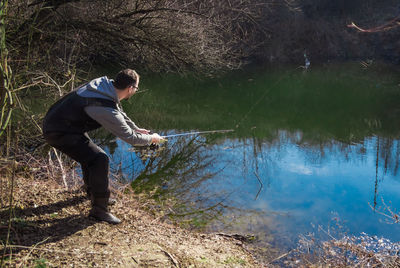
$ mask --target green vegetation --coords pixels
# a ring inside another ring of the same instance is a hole
[[[246,261],[236,257],[229,257],[222,262],[225,264],[238,264],[242,265],[242,266],[246,264]]]
[[[47,266],[46,261],[47,263],[47,260],[42,258],[35,261],[35,268],[46,268]]]

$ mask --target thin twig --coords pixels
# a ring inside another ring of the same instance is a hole
[[[56,253],[69,254],[73,253],[72,251],[58,250],[47,249],[39,248],[34,248],[33,249],[33,250],[42,251]],[[82,253],[89,254],[107,255],[112,255],[112,253],[100,252],[99,252],[86,251]],[[9,248],[15,248],[28,249],[32,249],[32,248],[32,247],[27,246],[15,245],[8,245]]]
[[[62,177],[65,188],[68,189],[68,186],[66,180],[66,173],[63,166],[61,159],[61,158],[58,154],[55,148],[53,148],[53,150],[57,159],[58,163],[59,163],[62,174]]]
[[[139,263],[132,255],[131,257],[135,262],[136,264],[140,264]]]
[[[159,246],[159,249],[169,257],[172,261],[175,267],[180,267],[178,262],[176,260],[172,255],[173,254],[171,254]]]
[[[22,265],[27,261],[29,257],[36,248],[38,246],[41,244],[45,243],[50,237],[48,237],[43,240],[37,243],[32,247],[31,247],[29,252],[28,253],[24,258],[17,268],[18,267],[24,266]]]
[[[292,250],[288,252],[283,254],[276,258],[270,261],[269,264],[273,264],[272,263],[281,259],[285,257],[290,254],[293,250]]]
[[[13,90],[13,92],[16,92],[26,88],[32,87],[42,83],[42,81],[37,81],[39,82],[35,82],[27,85],[20,86],[20,87]]]
[[[255,200],[257,200],[260,193],[263,188],[263,184],[261,180],[256,171],[254,173],[258,180],[260,184],[260,187],[256,195]]]

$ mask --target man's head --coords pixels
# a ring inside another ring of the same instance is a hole
[[[117,89],[117,93],[121,101],[123,99],[128,99],[134,94],[135,94],[138,89],[139,81],[139,76],[134,70],[130,69],[124,69],[118,73],[113,83],[114,87]]]

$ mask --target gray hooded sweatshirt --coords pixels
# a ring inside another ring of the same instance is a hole
[[[123,111],[115,89],[113,85],[113,80],[109,79],[105,76],[93,80],[78,89],[77,94],[83,97],[102,98],[114,101],[117,105],[117,110],[109,107],[93,106],[89,106],[85,108],[85,112],[93,119],[103,126],[107,130],[116,136],[128,143],[135,146],[142,146],[151,144],[152,139],[151,135],[143,134],[137,132],[138,128],[135,124]]]

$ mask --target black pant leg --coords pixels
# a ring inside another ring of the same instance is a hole
[[[86,189],[85,189],[88,194],[91,192],[89,179],[90,177],[90,170],[88,166],[86,165],[81,164],[82,174],[83,179],[85,186]]]
[[[49,144],[67,155],[76,161],[80,163],[83,170],[83,174],[88,181],[88,185],[94,197],[109,197],[110,194],[109,189],[108,172],[109,174],[109,159],[106,153],[102,149],[92,142],[90,138],[85,134],[50,133],[43,135]]]

